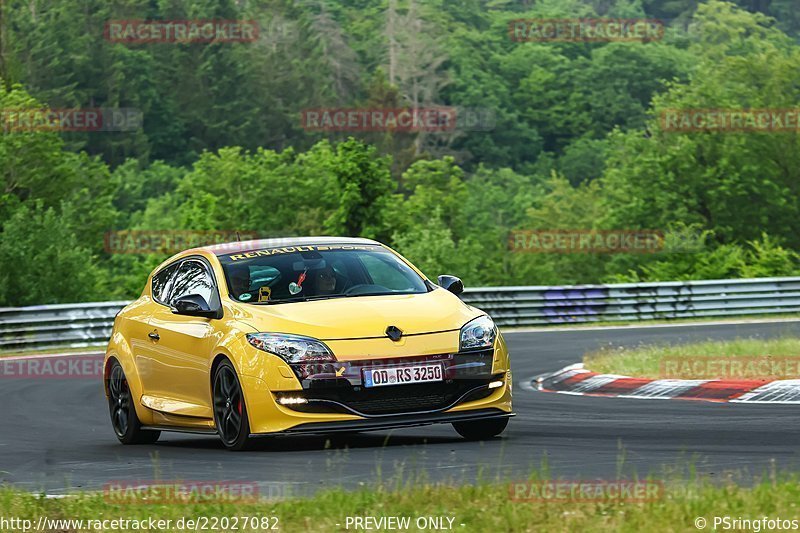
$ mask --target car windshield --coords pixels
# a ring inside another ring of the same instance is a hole
[[[219,258],[224,270],[230,297],[237,301],[255,304],[270,304],[357,296],[424,293],[429,290],[423,278],[395,254],[378,245],[305,245],[269,248],[225,255]]]

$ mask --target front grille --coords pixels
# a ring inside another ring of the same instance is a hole
[[[471,352],[438,354],[423,356],[406,356],[402,357],[358,360],[329,363],[295,363],[290,365],[298,379],[302,383],[304,388],[308,388],[311,382],[316,382],[326,379],[334,381],[340,376],[349,379],[354,386],[361,383],[362,369],[385,367],[412,364],[440,363],[444,365],[445,379],[484,379],[490,377],[494,355],[493,349]],[[344,366],[344,375],[338,374]]]
[[[345,406],[355,411],[368,415],[379,415],[433,411],[447,408],[472,389],[487,385],[487,380],[451,380],[444,382],[403,385],[369,388],[341,385],[333,387],[313,387],[301,393],[293,392],[292,396],[301,395],[309,400],[308,404],[293,405],[289,407],[298,411],[320,413],[328,412],[349,413]],[[491,395],[492,391],[484,387],[468,395],[465,401],[472,401]],[[313,400],[327,400],[328,402],[317,402]]]

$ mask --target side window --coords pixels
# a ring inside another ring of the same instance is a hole
[[[175,276],[170,288],[168,301],[171,303],[182,296],[193,294],[197,294],[203,296],[207,302],[211,303],[215,290],[212,276],[205,265],[199,261],[193,260],[187,260],[182,263]]]
[[[174,275],[179,265],[176,263],[166,267],[153,277],[152,282],[152,294],[154,299],[159,303],[166,304],[167,296],[169,295],[171,286],[174,279]]]

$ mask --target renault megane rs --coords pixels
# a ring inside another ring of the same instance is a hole
[[[449,422],[466,439],[494,438],[504,430],[512,413],[512,385],[507,346],[490,317],[457,298],[464,286],[457,277],[440,276],[436,285],[403,257],[382,244],[368,239],[320,237],[247,241],[192,249],[173,256],[153,271],[141,296],[117,314],[105,359],[105,386],[113,429],[122,444],[155,443],[162,430],[218,434],[227,449],[244,450],[254,437],[265,435],[380,430]]]

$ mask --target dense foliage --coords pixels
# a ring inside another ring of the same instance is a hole
[[[0,306],[125,298],[137,295],[149,270],[167,256],[110,254],[104,247],[104,232],[125,229],[251,230],[265,236],[316,234],[361,235],[386,241],[433,276],[442,272],[460,275],[467,285],[545,284],[790,275],[800,273],[800,154],[797,132],[683,133],[663,131],[658,120],[665,109],[800,108],[800,12],[791,0],[721,2],[716,0],[513,0],[308,0],[8,0],[0,5],[0,109],[132,107],[143,111],[143,128],[126,132],[0,131]],[[400,133],[313,132],[301,128],[300,111],[312,108],[398,107],[448,105],[491,111],[495,124],[484,131]],[[537,254],[509,252],[508,235],[514,229],[651,229],[694,243],[655,254]],[[663,39],[649,42],[513,42],[507,24],[515,18],[656,17],[668,24]],[[256,42],[114,44],[103,37],[106,21],[126,19],[253,19],[261,28]]]

